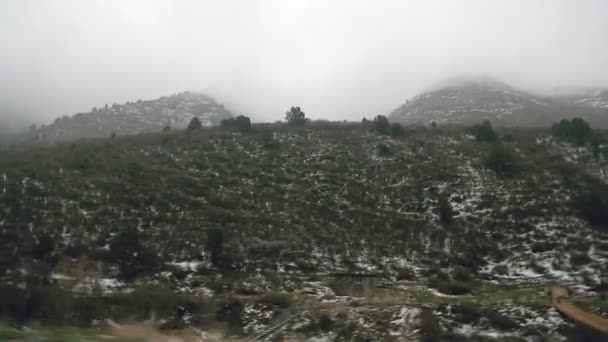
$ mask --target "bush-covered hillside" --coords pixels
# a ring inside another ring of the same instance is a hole
[[[76,143],[25,152],[5,152],[0,160],[0,224],[5,257],[14,270],[33,256],[53,263],[65,256],[88,256],[110,265],[143,264],[126,273],[145,273],[150,266],[171,261],[209,260],[208,231],[219,230],[222,235],[221,263],[222,268],[318,271],[357,270],[398,271],[402,268],[418,269],[423,266],[466,267],[472,271],[513,276],[578,274],[583,269],[597,277],[607,267],[602,256],[608,249],[600,228],[591,229],[574,202],[592,191],[604,199],[603,184],[557,155],[550,155],[542,143],[534,142],[534,134],[526,133],[501,147],[516,155],[517,171],[506,175],[489,170],[487,161],[495,148],[490,144],[474,140],[463,131],[434,129],[410,131],[397,139],[376,134],[363,124],[313,124],[306,127],[268,126],[257,125],[250,134],[211,129],[190,133],[176,132]],[[440,219],[441,200],[445,196],[454,213],[448,223]],[[139,256],[120,255],[128,247]],[[573,257],[582,254],[588,257],[575,264]]]

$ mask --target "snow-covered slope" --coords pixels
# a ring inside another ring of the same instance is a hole
[[[154,132],[159,131],[168,126],[175,128],[185,128],[193,117],[198,117],[205,126],[218,125],[223,119],[233,116],[230,112],[211,98],[203,94],[188,92],[184,92],[152,100],[129,102],[121,105],[115,104],[111,106],[106,105],[100,108],[94,108],[90,113],[80,113],[70,117],[65,116],[57,119],[51,124],[47,126],[43,126],[30,134],[34,140],[47,142],[58,141],[65,141],[86,138],[108,137],[113,134],[120,135],[129,135],[147,132]]]
[[[594,88],[582,92],[578,94],[569,95],[565,97],[568,100],[575,104],[581,105],[593,108],[604,109],[608,109],[608,89],[604,88]]]
[[[570,100],[564,97],[549,97],[539,96],[515,89],[508,85],[496,80],[488,78],[481,79],[461,80],[457,82],[450,82],[439,87],[415,96],[390,114],[391,119],[408,124],[426,124],[431,122],[457,124],[471,124],[487,118],[500,126],[548,126],[559,120],[576,116],[583,117],[594,125],[603,127],[608,126],[608,106],[602,107],[605,103],[601,101],[603,94],[599,92],[593,97],[586,97]]]

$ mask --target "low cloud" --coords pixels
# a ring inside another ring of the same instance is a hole
[[[184,90],[198,90],[209,94],[235,111],[266,121],[281,119],[285,110],[292,105],[300,105],[312,118],[355,119],[389,111],[420,91],[455,75],[489,74],[524,89],[547,92],[555,89],[608,86],[608,20],[608,2],[600,0],[566,1],[554,0],[522,1],[432,1],[313,0],[151,1],[7,0],[0,3],[0,76],[0,117],[16,117],[21,121],[48,122],[61,115],[69,115],[108,103],[156,97]]]

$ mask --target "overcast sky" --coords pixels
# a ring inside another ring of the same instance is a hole
[[[279,120],[290,105],[299,105],[313,118],[354,119],[388,112],[418,92],[450,77],[483,74],[492,75],[516,86],[538,91],[572,87],[608,86],[608,1],[602,0],[470,0],[420,1],[390,0],[181,0],[0,0],[0,116],[19,115],[26,119],[47,122],[60,115],[86,111],[106,103],[152,98],[184,90],[197,90],[210,94],[236,112],[250,115],[257,120]]]

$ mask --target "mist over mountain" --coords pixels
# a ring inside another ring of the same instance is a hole
[[[0,41],[4,45],[0,60],[0,103],[10,103],[35,124],[47,124],[59,116],[86,111],[105,103],[132,101],[139,98],[155,98],[183,90],[200,90],[217,98],[234,110],[250,116],[256,121],[280,120],[288,107],[298,105],[305,109],[310,117],[334,120],[359,120],[363,117],[388,112],[437,81],[453,75],[490,74],[518,88],[546,91],[557,87],[582,88],[608,86],[608,47],[606,43],[608,3],[600,0],[566,1],[540,0],[526,3],[506,1],[398,1],[344,0],[328,1],[314,0],[233,2],[140,0],[121,2],[60,0],[44,1],[9,0],[0,2]]]

